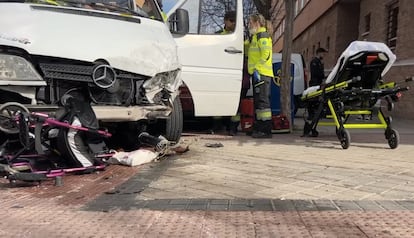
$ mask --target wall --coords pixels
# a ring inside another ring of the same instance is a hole
[[[297,15],[294,20],[293,39],[297,38],[300,34],[316,21],[322,15],[338,1],[336,0],[310,0],[306,5]],[[275,39],[274,52],[281,52],[283,45],[283,34],[279,39]],[[276,21],[281,19],[284,17],[275,17]],[[279,21],[275,24],[275,25],[279,24]]]
[[[399,0],[399,9],[397,39],[397,43],[395,53],[397,57],[397,61],[388,73],[383,77],[388,81],[401,82],[404,78],[414,76],[414,29],[413,25],[414,5],[412,0]],[[361,5],[359,31],[359,39],[362,40],[386,42],[387,24],[387,5],[392,1],[388,0],[362,0]],[[396,117],[400,117],[410,119],[414,119],[414,90],[408,90],[410,91],[404,92],[401,101],[395,104],[395,110],[393,113]],[[369,13],[371,13],[371,24],[369,33],[365,32],[365,22],[364,17]],[[414,82],[410,84],[414,89]]]
[[[307,63],[308,64],[314,55],[314,51],[319,47],[323,47],[329,51],[324,61],[326,70],[330,70],[336,63],[338,58],[349,44],[349,43],[358,38],[359,14],[359,1],[352,1],[350,2],[338,2],[326,11],[312,24],[294,39],[293,50],[303,54]],[[301,14],[308,15],[307,11],[313,8],[305,8]],[[319,1],[310,1],[316,3]]]

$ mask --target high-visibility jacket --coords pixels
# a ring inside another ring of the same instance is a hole
[[[265,27],[260,27],[257,33],[253,35],[250,42],[245,42],[245,44],[248,44],[248,71],[250,75],[256,70],[262,75],[268,76],[270,77],[274,77],[272,63],[272,40],[270,36],[267,32]]]
[[[230,34],[234,32],[232,31],[226,30],[224,27],[223,29],[216,32],[214,33],[224,35],[226,34]]]
[[[161,11],[161,15],[164,22],[167,22],[168,18],[167,19],[167,14],[163,11]]]

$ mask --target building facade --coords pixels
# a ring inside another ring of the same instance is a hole
[[[385,79],[399,82],[408,77],[414,76],[414,34],[414,28],[410,23],[414,18],[414,5],[412,0],[295,0],[295,12],[292,50],[303,55],[308,66],[318,47],[323,47],[329,51],[325,59],[325,67],[328,71],[335,65],[338,58],[348,45],[355,40],[362,40],[382,42],[388,45],[397,56],[397,60],[389,72],[385,75]],[[393,115],[401,118],[414,119],[414,90],[410,90],[402,95],[401,101],[397,103]],[[283,28],[284,22],[283,17],[277,16],[272,19],[275,26],[274,43],[274,52],[281,52],[283,47]]]

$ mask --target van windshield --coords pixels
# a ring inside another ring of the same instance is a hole
[[[116,12],[144,17],[162,21],[161,13],[158,6],[155,2],[155,0],[27,0],[24,2],[50,5],[68,7],[73,7],[86,9],[90,9],[109,12]]]

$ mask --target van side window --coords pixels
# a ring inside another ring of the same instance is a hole
[[[181,8],[186,9],[189,14],[189,34],[198,34],[203,35],[216,34],[224,30],[224,18],[227,12],[236,12],[236,6],[237,8],[236,0],[225,0],[227,1],[219,0],[190,0],[185,3]],[[168,5],[166,9],[164,5],[164,10],[168,12]],[[164,0],[165,4],[168,2]]]

